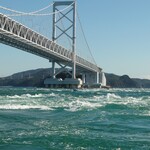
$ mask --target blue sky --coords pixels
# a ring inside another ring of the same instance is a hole
[[[77,0],[77,7],[78,11],[85,33],[87,39],[92,51],[94,57],[98,65],[103,68],[104,72],[112,73],[120,75],[128,74],[131,77],[146,78],[150,78],[150,71],[149,67],[150,61],[150,10],[149,8],[150,4],[150,0],[84,0]],[[0,77],[13,74],[13,73],[30,69],[42,68],[51,67],[51,65],[48,61],[44,59],[10,47],[0,44]],[[31,11],[37,10],[46,6],[52,2],[52,0],[38,0],[34,1],[28,0],[0,0],[0,5],[13,9],[26,12]],[[83,43],[80,40],[80,41],[79,45]]]

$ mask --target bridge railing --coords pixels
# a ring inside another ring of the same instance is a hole
[[[0,14],[0,29],[18,37],[22,39],[24,39],[42,47],[52,53],[54,54],[52,55],[58,55],[64,58],[66,59],[64,60],[72,61],[73,59],[73,53],[65,48],[52,41],[29,28],[4,15],[2,14]],[[81,67],[88,69],[92,71],[100,71],[100,68],[88,61],[84,59],[77,55],[76,56],[76,63]],[[0,34],[2,34],[1,32],[0,30]]]

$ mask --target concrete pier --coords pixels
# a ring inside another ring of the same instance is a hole
[[[44,83],[46,87],[55,88],[81,88],[83,84],[81,79],[77,79],[67,78],[64,80],[60,79],[56,79],[48,78],[46,79],[45,79]]]

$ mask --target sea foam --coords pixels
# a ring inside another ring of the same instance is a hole
[[[20,110],[33,109],[47,110],[52,110],[52,109],[46,106],[42,105],[34,105],[36,106],[32,105],[18,105],[12,104],[14,105],[8,104],[6,105],[0,105],[0,109],[13,110]]]

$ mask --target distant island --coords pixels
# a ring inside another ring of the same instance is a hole
[[[127,75],[119,76],[114,74],[110,74],[106,73],[107,84],[114,88],[150,88],[150,80],[146,79],[132,78],[131,78]]]
[[[50,67],[45,69],[39,69],[26,71],[14,74],[10,76],[6,77],[0,78],[0,86],[6,86],[23,87],[45,87],[44,82],[44,80],[48,77],[50,77],[51,71]],[[150,80],[144,79],[131,78],[127,75],[119,76],[114,74],[106,73],[105,73],[107,81],[107,85],[111,86],[113,88],[150,88]],[[70,77],[68,76],[70,75],[65,72],[62,73],[57,75],[57,78],[61,78],[63,79],[66,77]],[[81,76],[79,73],[78,78],[81,78]]]

